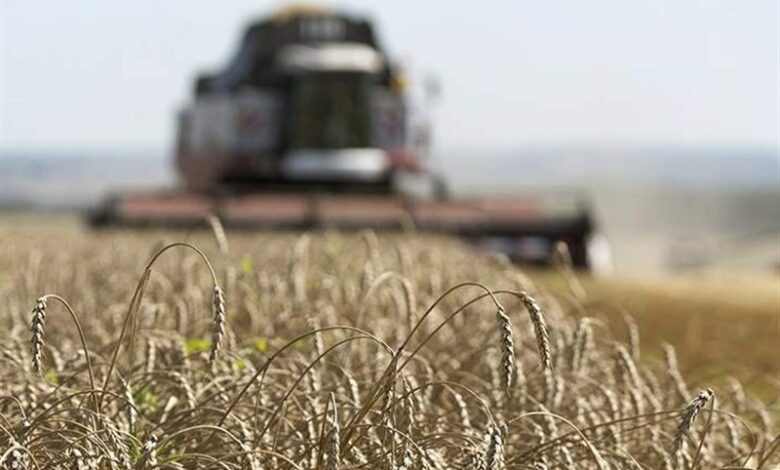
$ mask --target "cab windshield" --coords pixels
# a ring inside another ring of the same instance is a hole
[[[288,139],[291,148],[322,149],[361,148],[370,146],[369,94],[373,78],[364,74],[331,74],[315,74],[299,77],[294,83],[291,91]]]

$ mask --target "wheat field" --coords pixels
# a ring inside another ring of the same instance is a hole
[[[746,314],[739,316],[739,294],[724,297],[719,286],[693,297],[683,282],[658,286],[615,280],[592,280],[571,272],[563,255],[554,270],[524,270],[500,258],[468,250],[454,240],[415,234],[335,233],[222,233],[216,220],[211,231],[182,232],[85,231],[69,219],[56,216],[43,219],[4,215],[0,235],[0,469],[478,469],[649,469],[778,468],[780,460],[777,419],[777,313],[774,296],[745,295]]]

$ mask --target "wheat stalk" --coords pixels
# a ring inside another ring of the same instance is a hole
[[[696,469],[733,467],[774,468],[780,461],[780,445],[768,407],[731,379],[716,399],[707,389],[692,401],[672,347],[664,345],[664,361],[639,360],[638,335],[621,310],[595,299],[589,302],[532,295],[485,288],[483,295],[440,295],[439,286],[458,284],[464,275],[480,281],[514,283],[515,267],[481,262],[481,257],[436,249],[433,257],[406,239],[418,262],[409,261],[393,289],[373,290],[369,309],[359,294],[364,253],[355,237],[344,253],[332,250],[341,235],[325,234],[326,255],[320,257],[320,241],[311,236],[312,252],[290,256],[296,236],[262,234],[262,259],[241,274],[241,282],[200,281],[191,256],[171,259],[129,301],[127,335],[121,334],[124,286],[132,282],[136,248],[122,243],[108,258],[85,244],[95,259],[64,269],[56,263],[77,260],[66,252],[53,256],[51,269],[36,274],[35,283],[23,281],[25,266],[12,266],[0,286],[0,331],[8,333],[0,349],[0,388],[6,395],[0,402],[0,468],[112,468],[121,470],[211,468],[385,468],[397,470],[631,468]],[[71,329],[51,324],[53,293],[42,297],[29,317],[27,292],[36,284],[67,290],[85,311],[101,313],[85,316],[83,325],[95,347],[75,349]],[[514,295],[531,318],[524,336],[514,329],[518,320],[496,302]],[[214,309],[205,316],[211,348],[196,340],[198,304]],[[396,265],[392,250],[372,249],[370,268]],[[396,345],[407,331],[405,314],[417,323],[431,317],[408,344]],[[186,365],[189,357],[217,363],[208,374]],[[102,387],[88,380],[89,360],[99,360]],[[495,316],[475,314],[492,297]],[[26,373],[37,359],[46,380]],[[231,331],[227,331],[225,298],[231,298]],[[103,396],[102,409],[91,412],[86,404]],[[286,275],[283,262],[292,258],[295,275]],[[243,234],[230,242],[245,254]],[[19,427],[17,419],[29,414],[32,420]],[[126,353],[111,359],[119,344]],[[502,420],[509,422],[511,433],[499,427]],[[15,256],[3,246],[4,261]],[[181,276],[168,273],[171,268],[182,268]],[[377,273],[375,285],[388,276]],[[543,366],[530,371],[540,357]]]
[[[223,255],[227,255],[229,252],[229,245],[227,237],[225,232],[224,227],[219,218],[214,214],[209,214],[206,218],[211,228],[215,238],[218,247],[220,251]]]
[[[570,368],[576,372],[581,372],[587,369],[588,360],[593,341],[593,334],[591,326],[591,320],[587,317],[583,317],[578,320],[573,336],[570,354]]]
[[[149,374],[153,372],[156,366],[157,348],[155,341],[151,338],[148,338],[146,342],[145,353],[145,358],[144,369],[145,373]]]
[[[451,390],[451,394],[456,405],[458,409],[458,414],[460,418],[460,423],[463,429],[471,429],[471,422],[467,404],[463,398],[461,394],[454,390]]]
[[[122,395],[126,402],[127,412],[128,426],[130,430],[134,430],[136,426],[138,416],[136,404],[132,388],[124,379],[120,377],[120,383],[122,386]]]
[[[187,379],[183,374],[175,370],[168,373],[184,396],[186,405],[188,408],[193,409],[197,406],[197,402],[195,394],[193,389],[191,385]]]
[[[586,293],[582,285],[576,275],[574,269],[571,254],[567,243],[563,241],[558,241],[554,244],[552,258],[552,264],[557,268],[564,278],[570,291],[575,298],[579,300],[585,299]]]
[[[622,319],[626,326],[628,349],[630,352],[631,356],[634,361],[638,361],[640,357],[640,338],[638,325],[632,316],[628,314],[623,314]]]
[[[680,372],[677,361],[676,354],[674,347],[667,343],[662,343],[661,347],[663,351],[666,368],[666,374],[668,379],[671,383],[680,400],[685,400],[690,395],[686,384]]]
[[[132,463],[129,454],[129,449],[126,443],[122,439],[117,430],[113,425],[109,424],[106,427],[106,434],[108,442],[112,455],[112,459],[118,462],[121,470],[132,470]]]
[[[618,377],[622,386],[626,389],[633,388],[637,389],[641,387],[641,380],[636,365],[631,356],[626,349],[624,345],[620,344],[616,344],[614,357],[615,361],[616,376]]]

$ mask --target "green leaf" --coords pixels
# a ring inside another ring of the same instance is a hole
[[[239,267],[240,271],[245,274],[249,274],[250,273],[252,269],[252,265],[250,260],[248,257],[244,257],[240,260]]]
[[[51,384],[55,386],[59,384],[58,375],[55,369],[48,369],[44,375],[45,379]]]
[[[254,346],[257,351],[261,352],[265,352],[267,349],[267,340],[264,338],[256,338],[254,342]]]
[[[208,340],[200,338],[187,338],[184,343],[184,348],[187,353],[200,352],[204,352],[209,350],[212,343]]]
[[[133,394],[136,405],[139,409],[146,410],[154,410],[157,405],[157,396],[147,387],[143,387],[135,390]]]

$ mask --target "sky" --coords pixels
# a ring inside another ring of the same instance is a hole
[[[419,87],[425,77],[434,77],[441,83],[442,95],[435,112],[436,146],[446,149],[508,149],[542,145],[593,146],[738,146],[773,150],[779,149],[780,95],[780,2],[770,0],[536,1],[457,1],[358,0],[333,4],[376,19],[384,46],[411,71],[412,85]],[[3,0],[0,4],[0,149],[63,151],[130,148],[167,149],[173,144],[175,112],[189,100],[194,73],[218,68],[229,59],[247,22],[277,8],[282,3],[238,0],[214,2],[185,0],[108,2],[104,0]]]

